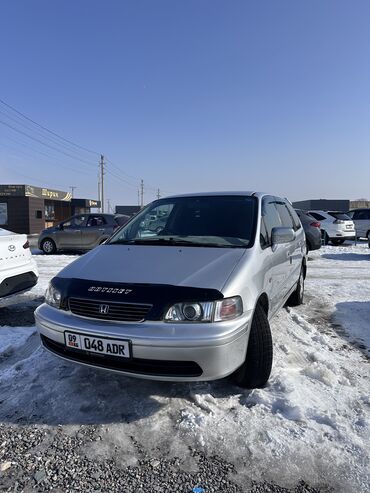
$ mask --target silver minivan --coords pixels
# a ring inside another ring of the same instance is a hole
[[[184,195],[160,199],[150,204],[116,232],[108,241],[70,264],[51,280],[43,304],[34,312],[43,347],[65,359],[138,377],[174,381],[198,381],[219,379],[232,374],[236,383],[247,388],[262,387],[267,381],[271,371],[273,355],[269,321],[284,304],[298,305],[302,303],[306,270],[305,237],[301,222],[288,200],[265,194],[251,192],[227,192]],[[161,218],[160,227],[149,227],[154,218]]]

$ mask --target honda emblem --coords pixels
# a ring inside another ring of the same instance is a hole
[[[99,313],[102,314],[107,315],[109,312],[109,307],[110,309],[109,305],[105,304],[101,304],[100,306],[99,304]]]

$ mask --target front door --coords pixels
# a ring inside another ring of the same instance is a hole
[[[62,223],[61,224],[61,230],[57,232],[59,248],[64,249],[69,249],[76,250],[81,249],[82,237],[81,233],[81,229],[86,225],[87,215],[77,215]]]

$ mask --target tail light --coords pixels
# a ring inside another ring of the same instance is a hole
[[[310,222],[310,226],[315,227],[320,229],[321,227],[321,223],[317,221],[315,221],[311,223]]]
[[[26,249],[30,248],[29,241],[26,241],[26,242],[23,246],[24,249]]]

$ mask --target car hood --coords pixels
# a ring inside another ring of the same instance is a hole
[[[240,248],[177,247],[173,246],[113,245],[102,245],[81,257],[62,270],[58,275],[59,278],[71,278],[103,282],[151,284],[162,284],[216,289],[220,291],[244,254],[246,249]]]

